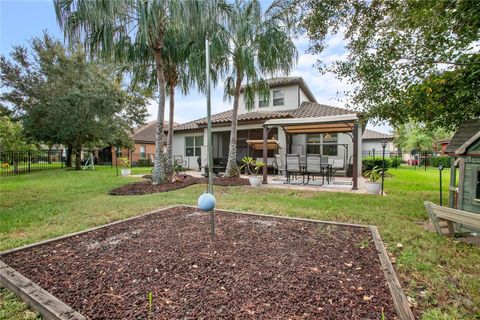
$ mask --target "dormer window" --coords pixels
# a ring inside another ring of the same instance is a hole
[[[284,94],[283,90],[273,90],[273,106],[283,106],[284,104]]]

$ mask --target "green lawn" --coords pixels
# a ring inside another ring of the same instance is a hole
[[[274,189],[252,189],[248,187],[216,187],[215,192],[219,208],[318,219],[377,225],[390,253],[396,258],[395,267],[407,294],[414,299],[417,306],[414,310],[425,319],[474,319],[480,316],[480,249],[424,230],[427,215],[423,205],[424,200],[438,202],[438,170],[391,169],[392,177],[386,179],[386,197],[343,193],[298,191]],[[174,204],[195,204],[198,195],[205,190],[205,185],[197,185],[163,194],[121,197],[107,195],[110,189],[140,179],[115,176],[115,170],[108,167],[98,167],[96,171],[66,171],[62,169],[15,176],[0,177],[1,198],[0,203],[0,250],[6,249],[81,230],[112,221],[134,216],[164,206]],[[0,319],[33,319],[37,316],[29,310],[5,289],[0,289]],[[447,198],[449,173],[446,169],[443,173],[444,181],[444,202]],[[133,168],[133,174],[150,172],[150,168]],[[402,243],[403,249],[397,248],[397,243]]]

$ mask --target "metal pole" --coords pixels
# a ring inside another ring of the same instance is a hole
[[[441,207],[443,202],[442,200],[443,196],[442,195],[442,172],[443,168],[441,165],[439,168],[440,187],[440,205]]]
[[[382,153],[382,175],[381,192],[382,197],[384,194],[384,180],[385,162],[385,145],[382,145],[383,150]]]
[[[210,47],[209,37],[207,36],[205,41],[206,49],[206,68],[207,90],[207,146],[208,168],[208,193],[213,194],[213,159],[212,136],[211,108],[210,68],[210,54],[209,45]],[[215,236],[215,219],[214,210],[211,210],[210,215],[211,230],[211,234],[212,240]]]

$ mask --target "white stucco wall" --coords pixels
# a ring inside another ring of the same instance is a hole
[[[364,140],[363,143],[362,148],[362,152],[364,156],[368,156],[369,153],[372,154],[374,149],[376,155],[381,155],[382,153],[382,148],[381,141],[375,140]],[[388,154],[391,152],[395,152],[395,148],[393,142],[388,142],[386,147],[385,149]]]
[[[290,86],[277,87],[270,89],[270,96],[269,107],[258,108],[259,95],[256,95],[254,108],[250,111],[246,110],[245,105],[243,92],[240,96],[239,101],[239,114],[255,111],[274,111],[289,110],[297,108],[299,105],[299,85],[288,85]],[[284,94],[284,106],[274,106],[272,101],[273,97],[273,90],[283,90]],[[300,88],[300,103],[304,101],[310,101],[302,90]]]
[[[185,137],[190,136],[201,136],[204,134],[201,132],[192,132],[188,133],[175,133],[173,138],[172,155],[183,155],[184,162],[187,168],[193,170],[198,170],[197,156],[191,156],[187,157],[185,154]],[[204,144],[206,141],[204,138]],[[203,156],[203,150],[202,153]]]

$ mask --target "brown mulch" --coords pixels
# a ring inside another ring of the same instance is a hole
[[[153,185],[150,180],[133,183],[114,189],[110,191],[110,195],[140,195],[164,192],[170,191],[187,187],[196,184],[206,184],[208,179],[203,177],[201,178],[195,177],[188,175],[184,175],[180,177],[182,181],[173,182],[169,181],[161,184]],[[249,185],[249,180],[244,178],[236,177],[214,177],[214,185],[225,186],[232,186]],[[144,178],[151,179],[151,175],[145,175]]]
[[[199,212],[192,208],[177,207],[65,239],[7,254],[1,259],[21,273],[90,319],[381,319],[382,311],[387,319],[396,319],[393,303],[369,229],[221,212],[216,212],[217,234],[215,241],[210,240],[208,214]],[[151,293],[151,305],[148,297]]]

